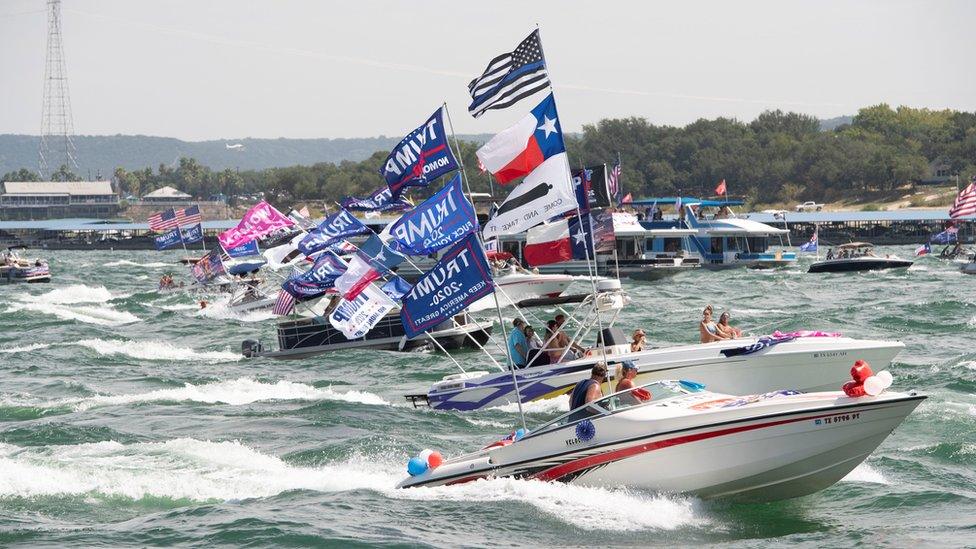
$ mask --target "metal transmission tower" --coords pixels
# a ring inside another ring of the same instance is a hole
[[[61,165],[65,165],[70,169],[78,169],[75,146],[73,142],[73,125],[68,84],[62,44],[60,0],[47,0],[48,30],[42,113],[42,123],[39,152],[39,169],[42,177],[50,177]]]

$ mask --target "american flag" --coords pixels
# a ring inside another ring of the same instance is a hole
[[[539,31],[537,28],[511,52],[504,53],[491,60],[481,76],[471,81],[468,88],[473,101],[469,107],[469,113],[476,118],[488,110],[506,108],[531,95],[548,87],[550,83],[543,54]]]
[[[178,227],[178,218],[173,208],[160,212],[154,214],[148,218],[149,226],[150,230],[157,231],[168,231]]]
[[[198,206],[195,205],[187,208],[176,210],[177,224],[181,226],[189,224],[197,224],[202,222],[202,217]]]
[[[619,162],[612,168],[607,179],[608,190],[611,196],[618,199],[620,190],[619,185],[619,181],[621,173],[621,166]]]
[[[283,289],[279,289],[278,295],[273,308],[273,314],[283,316],[290,314],[294,310],[296,301],[294,297],[288,292]]]
[[[953,219],[976,214],[976,176],[974,176],[969,185],[959,193],[949,211],[949,217]]]

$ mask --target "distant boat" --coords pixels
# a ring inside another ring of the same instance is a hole
[[[831,252],[826,260],[817,262],[811,265],[808,272],[812,273],[833,272],[848,272],[878,270],[897,268],[906,268],[911,266],[914,262],[893,256],[879,257],[872,252],[873,245],[869,243],[856,242],[842,245],[836,247],[838,255],[834,256]]]
[[[242,150],[244,149],[244,145],[240,143],[237,143],[233,144],[225,144],[226,149],[231,150],[238,150],[238,149]]]

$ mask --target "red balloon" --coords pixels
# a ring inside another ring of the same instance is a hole
[[[873,375],[873,372],[870,366],[866,361],[858,360],[851,369],[851,376],[853,380],[860,384],[862,384],[869,377]]]
[[[443,458],[441,454],[437,451],[433,451],[429,456],[427,461],[430,469],[435,468],[439,466],[443,463]]]

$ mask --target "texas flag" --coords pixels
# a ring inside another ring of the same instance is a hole
[[[573,251],[570,239],[568,222],[565,218],[557,221],[536,226],[528,230],[526,236],[526,244],[523,250],[523,257],[530,266],[537,266],[567,261],[573,259]]]
[[[380,273],[372,267],[369,261],[358,253],[351,256],[347,269],[335,282],[335,286],[346,300],[353,300],[373,281],[380,277]]]
[[[492,174],[498,182],[504,184],[530,173],[547,159],[557,154],[566,152],[553,96],[552,93],[514,126],[499,133],[476,152],[479,162]]]

